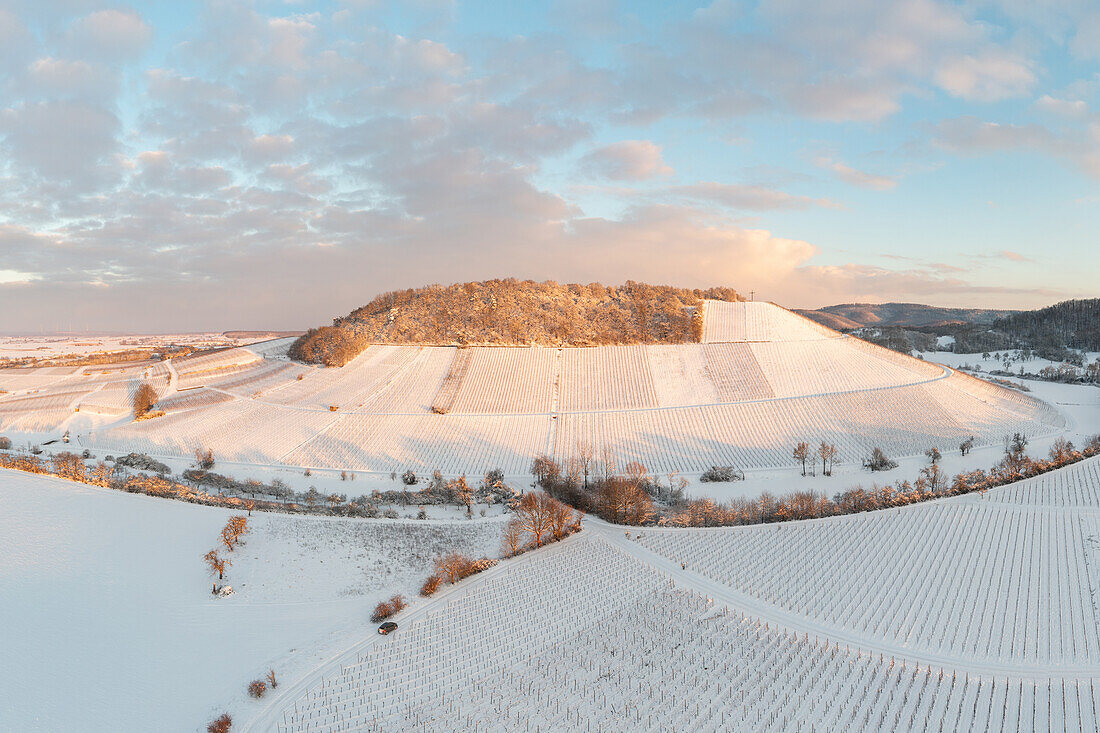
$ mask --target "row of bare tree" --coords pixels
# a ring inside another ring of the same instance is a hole
[[[224,548],[226,552],[232,553],[242,541],[242,536],[248,532],[249,528],[247,518],[240,515],[234,515],[228,519],[220,534],[221,547],[217,547],[207,552],[203,557],[211,574],[217,573],[219,580],[223,580],[225,572],[232,563],[227,556],[219,555],[219,549]],[[217,591],[216,582],[213,587],[213,592]]]

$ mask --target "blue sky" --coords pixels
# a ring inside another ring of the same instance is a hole
[[[62,322],[95,329],[305,328],[351,310],[385,289],[494,277],[616,282],[633,279],[690,286],[727,285],[794,308],[858,301],[916,301],[931,304],[1028,308],[1100,292],[1100,7],[1084,0],[1032,3],[1021,0],[886,0],[657,3],[563,0],[540,3],[370,2],[165,2],[116,5],[78,0],[0,0],[0,331],[38,330]]]

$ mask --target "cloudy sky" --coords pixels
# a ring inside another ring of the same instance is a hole
[[[843,0],[716,0],[713,4],[560,0],[539,3],[337,0],[330,2],[154,2],[112,6],[82,0],[0,0],[0,332],[80,328],[144,331],[306,327],[351,310],[385,289],[495,277],[730,286],[791,307],[888,300],[991,307],[1037,307],[1070,297],[1100,296],[1100,6],[1090,0]]]

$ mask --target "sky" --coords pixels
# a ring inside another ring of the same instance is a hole
[[[1100,5],[1090,0],[901,0],[650,2],[563,0],[523,3],[365,0],[237,2],[182,0],[117,5],[83,0],[0,0],[0,332],[54,330],[170,331],[303,328],[328,322],[390,289],[502,277],[613,284],[633,280],[693,287],[724,285],[788,307],[896,301],[972,307],[1031,308],[1100,292]]]

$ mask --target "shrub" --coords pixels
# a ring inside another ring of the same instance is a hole
[[[0,450],[10,450],[12,445],[11,439],[5,436],[0,436]]]
[[[437,559],[435,563],[437,575],[453,584],[465,578],[483,571],[495,565],[498,561],[484,557],[476,560],[457,552],[452,552]]]
[[[417,480],[415,473],[411,470],[406,470],[401,477],[403,483],[408,486],[415,485]]]
[[[215,465],[215,461],[213,452],[210,448],[205,450],[200,447],[195,450],[196,463],[201,470],[209,470]]]
[[[868,468],[873,472],[890,470],[897,467],[898,463],[887,456],[881,448],[877,447],[873,449],[871,456],[864,461],[864,466]]]
[[[424,597],[428,597],[434,594],[439,588],[442,583],[443,579],[439,574],[432,574],[424,582],[420,590],[420,595]]]
[[[744,479],[744,473],[732,466],[712,466],[700,475],[700,482],[730,482]]]
[[[393,616],[405,608],[407,604],[403,596],[398,594],[387,600],[381,601],[376,607],[371,617],[372,622],[377,623]]]
[[[232,719],[228,713],[224,713],[208,725],[207,729],[208,733],[229,733],[231,729]]]
[[[263,697],[267,689],[267,684],[262,680],[253,680],[248,686],[248,694],[253,698],[258,699]]]

